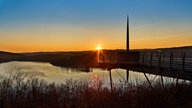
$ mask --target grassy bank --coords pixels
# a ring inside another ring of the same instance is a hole
[[[19,74],[15,75],[11,75],[7,77],[0,77],[0,108],[77,108],[120,108],[162,108],[166,107],[171,108],[190,108],[192,105],[192,83],[181,83],[177,85],[173,84],[169,84],[164,87],[164,90],[158,82],[153,86],[153,89],[145,83],[141,84],[136,84],[138,85],[132,84],[120,85],[113,88],[113,91],[109,88],[99,87],[101,86],[95,87],[90,87],[89,82],[85,82],[71,80],[67,80],[67,81],[59,84],[53,83],[48,83],[45,81],[32,77],[27,77],[23,74]]]

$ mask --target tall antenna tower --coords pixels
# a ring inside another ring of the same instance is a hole
[[[126,44],[126,50],[129,51],[129,16],[127,16],[127,35],[126,39],[127,37]]]

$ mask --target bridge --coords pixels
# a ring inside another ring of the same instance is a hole
[[[98,59],[99,67],[111,69],[117,68],[121,68],[131,70],[145,73],[149,73],[158,75],[162,75],[164,76],[178,78],[188,80],[192,80],[192,51],[171,51],[155,50],[151,50],[149,51],[128,51],[130,52],[124,51],[99,51],[99,57]]]
[[[176,78],[177,84],[179,79],[182,79],[192,81],[192,51],[173,51],[155,50],[152,50],[148,51],[128,51],[130,52],[124,51],[99,51],[98,54],[98,63],[100,68],[107,68],[109,71],[109,75],[110,79],[111,89],[113,88],[112,79],[112,75],[111,70],[116,68],[120,68],[128,70],[126,71],[127,83],[129,79],[129,70],[131,70],[137,72],[143,73],[149,84],[152,88],[152,85],[149,79],[146,74],[147,73],[161,76],[161,81],[163,86],[164,84],[163,77],[169,77]]]
[[[127,35],[126,50],[112,51],[102,50],[98,50],[98,60],[99,67],[103,68],[107,68],[109,71],[111,86],[112,87],[111,69],[118,68],[122,68],[127,70],[127,74],[126,76],[128,82],[129,76],[129,70],[140,72],[144,73],[145,76],[150,85],[151,85],[149,80],[146,75],[146,73],[158,75],[160,75],[163,83],[163,76],[177,78],[177,82],[179,78],[180,79],[188,80],[192,81],[192,51],[186,50],[168,50],[164,49],[160,50],[140,50],[130,51],[129,46],[129,17],[127,17]]]

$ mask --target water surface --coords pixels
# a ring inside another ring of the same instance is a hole
[[[69,68],[54,66],[49,63],[35,62],[19,62],[15,61],[13,62],[1,63],[0,66],[0,75],[4,75],[5,76],[10,74],[11,73],[16,74],[20,72],[25,73],[28,75],[34,76],[45,80],[49,82],[54,82],[58,83],[66,81],[68,79],[78,80],[83,81],[88,81],[97,80],[102,81],[102,83],[106,85],[110,83],[109,75],[109,71],[105,69],[91,68],[91,72],[85,72],[78,70],[80,69]],[[116,84],[120,84],[126,83],[126,70],[122,69],[113,69],[112,71],[112,75],[113,83]],[[134,83],[140,83],[145,82],[147,81],[143,73],[129,71],[129,82]],[[160,78],[159,76],[147,74],[148,77],[150,81],[156,80],[160,80]],[[173,80],[172,78],[164,78],[164,82],[174,81]]]

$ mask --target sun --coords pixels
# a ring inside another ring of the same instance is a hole
[[[98,45],[96,48],[96,50],[101,50],[102,49],[101,45]]]

